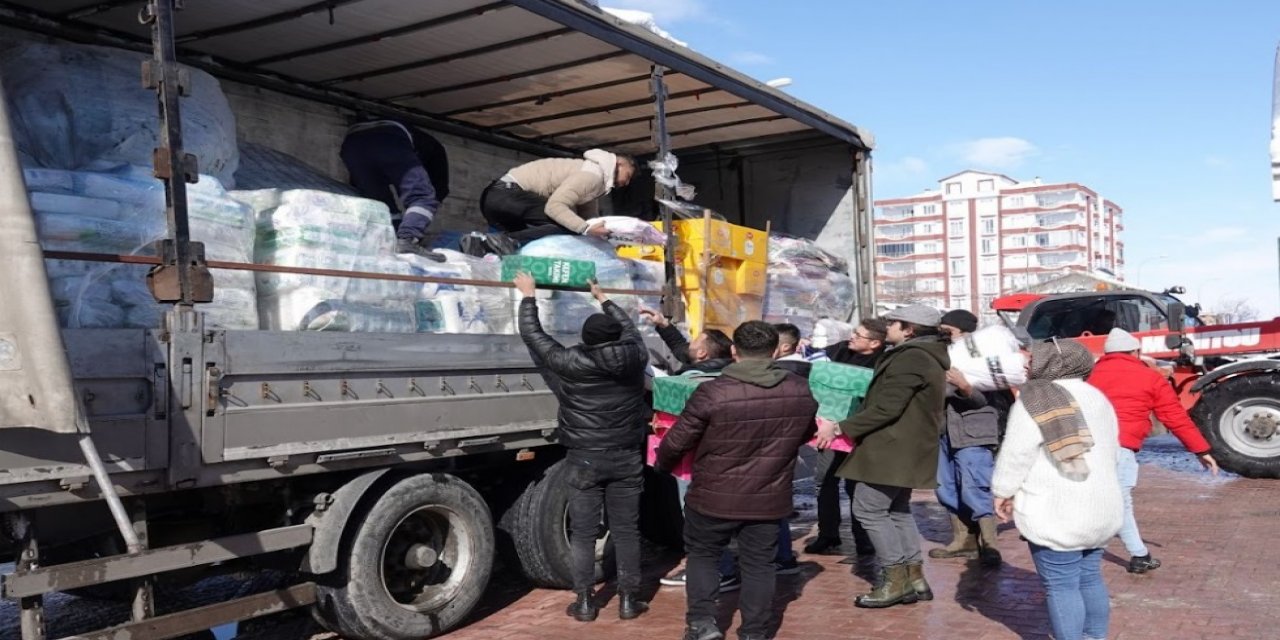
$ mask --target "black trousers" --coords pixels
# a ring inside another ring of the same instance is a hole
[[[637,593],[640,589],[641,571],[639,516],[644,464],[641,449],[633,450],[569,450],[566,460],[568,467],[567,482],[572,490],[569,501],[570,533],[574,590],[579,593],[590,591],[594,586],[596,541],[601,521],[606,522],[616,550],[619,592]]]
[[[815,470],[815,476],[819,485],[817,499],[818,523],[818,538],[839,540],[842,511],[840,492],[841,478],[835,473],[849,454],[828,448],[818,452]],[[850,502],[851,526],[856,546],[866,548],[871,546],[870,538],[856,516],[852,516],[852,503],[856,481],[845,479],[843,483]]]
[[[774,563],[778,539],[779,520],[757,521],[726,520],[701,514],[686,504],[684,515],[685,519],[684,538],[687,553],[686,584],[687,606],[686,622],[691,627],[715,626],[720,579],[719,559],[733,537],[737,539],[739,568],[742,581],[739,603],[742,620],[739,634],[766,637],[772,619],[772,603],[776,586],[776,567]]]
[[[348,170],[351,183],[363,197],[382,201],[390,208],[398,238],[419,239],[423,237],[440,203],[434,186],[409,137],[399,127],[385,126],[352,133],[345,138],[340,149],[340,156]],[[405,214],[401,220],[402,212],[414,207],[413,215]]]
[[[485,188],[481,195],[480,206],[482,214],[490,225],[502,231],[522,246],[537,239],[553,235],[571,234],[575,231],[564,228],[547,216],[545,210],[547,198],[513,185],[496,181]]]

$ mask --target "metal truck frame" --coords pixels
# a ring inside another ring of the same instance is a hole
[[[612,140],[624,150],[661,157],[672,147],[680,149],[684,179],[720,186],[705,198],[749,223],[772,220],[776,229],[826,240],[851,259],[862,313],[873,309],[869,239],[871,138],[867,133],[685,49],[573,0],[460,1],[449,13],[424,20],[399,7],[395,27],[374,33],[348,33],[324,46],[299,47],[276,61],[360,47],[424,30],[498,19],[551,27],[534,34],[344,77],[349,82],[569,39],[595,50],[533,69],[499,68],[499,73],[391,99],[289,75],[226,58],[222,49],[188,47],[257,29],[279,29],[285,38],[306,35],[292,27],[323,16],[359,21],[349,10],[362,0],[275,3],[233,2],[188,9],[199,28],[180,30],[181,0],[85,0],[53,13],[42,1],[0,2],[0,24],[5,30],[146,52],[143,84],[157,92],[162,132],[154,170],[167,186],[169,235],[153,258],[81,255],[60,257],[152,263],[149,281],[157,300],[173,304],[160,328],[58,330],[38,244],[6,112],[0,114],[0,264],[4,264],[0,311],[0,551],[17,557],[15,572],[3,577],[3,597],[19,602],[22,640],[44,640],[43,595],[60,591],[132,601],[132,621],[76,638],[171,638],[291,608],[308,607],[325,626],[355,640],[396,640],[435,636],[463,623],[487,585],[496,552],[503,551],[536,585],[568,586],[567,501],[555,438],[556,402],[517,336],[229,331],[206,327],[199,306],[215,292],[201,245],[187,230],[184,183],[195,178],[198,160],[182,152],[180,98],[186,81],[179,60],[229,81],[335,108],[392,116],[482,145],[537,155],[565,154],[602,140],[610,125],[637,126],[657,133]],[[637,58],[650,66],[645,74],[473,106],[472,115],[518,104],[538,106],[567,96],[594,97],[595,105],[489,125],[402,104],[424,96]],[[153,586],[260,567],[283,570],[295,578],[286,588],[156,617]],[[838,185],[817,204],[747,174],[780,166],[810,173],[833,170]],[[655,476],[645,501],[645,531],[654,538],[678,539],[679,515]],[[635,81],[650,87],[643,99],[622,99],[610,92]],[[576,120],[638,108],[649,115],[595,123]],[[679,315],[672,265],[668,264],[667,313]],[[569,132],[547,134],[536,127],[552,120]],[[705,99],[716,104],[677,109],[677,101]],[[609,542],[601,540],[601,578],[608,567]],[[669,91],[671,76],[697,88]],[[141,27],[119,18],[140,8]]]

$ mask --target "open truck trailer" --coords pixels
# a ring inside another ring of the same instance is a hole
[[[555,437],[556,403],[517,336],[220,330],[206,325],[199,302],[211,294],[197,236],[189,238],[184,181],[199,165],[181,148],[182,62],[217,76],[236,116],[239,144],[252,143],[300,157],[337,179],[343,175],[336,150],[354,112],[402,119],[433,131],[450,151],[452,194],[434,224],[453,229],[481,229],[477,200],[484,185],[518,162],[601,146],[647,159],[677,153],[681,180],[699,186],[698,202],[740,223],[808,238],[849,261],[862,314],[873,307],[868,240],[871,136],[857,128],[693,52],[577,1],[225,0],[8,0],[0,3],[0,40],[51,40],[118,47],[147,55],[136,90],[157,92],[160,141],[154,172],[165,184],[169,235],[151,262],[153,292],[170,306],[161,325],[150,329],[58,329],[8,117],[0,117],[0,264],[0,551],[16,559],[15,571],[3,577],[3,597],[19,602],[22,639],[46,638],[41,596],[56,590],[132,601],[132,621],[77,638],[169,638],[293,607],[309,607],[324,626],[360,640],[422,638],[442,633],[464,621],[484,590],[500,547],[538,585],[569,585],[566,504]],[[220,572],[269,569],[295,577],[286,588],[156,617],[153,588]],[[667,188],[649,181],[613,197],[614,211],[672,216],[654,197]],[[657,536],[679,530],[678,511],[653,490],[646,498],[645,530]],[[678,296],[668,295],[667,312],[678,315]],[[601,571],[606,570],[609,544],[601,540]],[[673,265],[667,264],[668,292],[675,291]]]

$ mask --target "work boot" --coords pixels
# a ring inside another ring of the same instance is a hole
[[[397,238],[396,245],[396,254],[412,254],[420,256],[435,262],[445,262],[446,258],[444,255],[431,250],[421,245],[418,240],[409,238]]]
[[[636,593],[622,592],[619,596],[619,618],[623,620],[630,620],[638,617],[649,610],[650,606],[649,603],[640,600]]]
[[[593,601],[593,594],[589,591],[577,593],[577,599],[567,607],[566,614],[571,617],[580,622],[590,622],[597,619],[599,611],[598,607]]]
[[[930,601],[934,599],[934,595],[924,576],[922,561],[907,562],[907,578],[912,589],[920,601]]]
[[[951,514],[951,523],[953,531],[953,537],[950,543],[942,548],[933,549],[928,552],[929,557],[938,559],[947,558],[978,558],[978,543],[976,534],[969,524],[955,514]]]
[[[703,623],[690,625],[686,627],[682,640],[724,640],[725,636],[718,628],[713,620]]]
[[[804,553],[812,555],[841,555],[841,547],[842,543],[839,538],[832,538],[816,537],[804,547]]]
[[[1149,554],[1142,556],[1134,556],[1130,559],[1127,570],[1130,574],[1142,574],[1160,567],[1162,563],[1157,559],[1155,559]]]
[[[995,516],[985,516],[978,520],[979,535],[978,540],[979,545],[978,554],[980,565],[987,567],[999,567],[1002,563],[1002,556],[995,547],[997,536],[997,524]]]
[[[882,568],[879,583],[869,594],[858,596],[855,600],[855,606],[862,608],[885,608],[900,604],[911,604],[917,602],[919,598],[908,579],[908,568],[905,562]]]

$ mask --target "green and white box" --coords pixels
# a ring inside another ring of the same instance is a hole
[[[537,284],[573,288],[587,289],[596,276],[596,264],[591,261],[557,258],[516,255],[503,256],[501,276],[503,281],[511,282],[519,272],[526,272],[532,275]]]
[[[818,417],[834,421],[843,421],[854,413],[865,396],[874,373],[872,369],[826,361],[814,362],[809,379],[809,385],[814,397],[819,403]]]
[[[714,376],[678,376],[666,376],[654,378],[652,387],[653,405],[654,410],[676,415],[681,414],[688,400],[700,384],[714,378]]]

